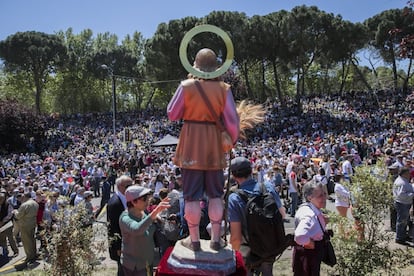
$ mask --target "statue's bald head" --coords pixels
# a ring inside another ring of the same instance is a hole
[[[211,49],[207,48],[202,48],[204,49],[199,50],[196,56],[194,64],[194,67],[204,72],[212,72],[216,70],[218,65],[217,62],[217,57],[215,53]]]

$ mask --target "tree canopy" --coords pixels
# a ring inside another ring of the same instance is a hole
[[[53,35],[30,31],[12,35],[0,43],[0,57],[4,62],[4,68],[0,83],[0,96],[12,95],[30,105],[34,101],[37,112],[57,112],[66,114],[110,111],[112,102],[110,75],[116,79],[116,108],[121,111],[142,109],[151,106],[164,108],[180,80],[187,78],[187,73],[181,64],[178,53],[181,40],[187,31],[199,24],[213,24],[228,32],[236,49],[232,67],[224,77],[231,84],[236,100],[247,99],[263,102],[270,99],[285,104],[294,100],[299,108],[301,98],[311,95],[325,95],[331,93],[345,93],[350,91],[382,89],[403,89],[406,93],[412,82],[411,63],[413,55],[402,55],[404,49],[400,44],[401,40],[413,33],[413,19],[406,14],[412,9],[388,10],[369,18],[362,23],[354,23],[344,20],[341,16],[325,12],[316,7],[301,5],[289,11],[283,10],[261,16],[255,15],[251,17],[239,12],[215,11],[201,18],[187,17],[160,23],[154,35],[146,40],[138,31],[120,41],[116,35],[107,32],[95,34],[89,28],[75,35],[71,28]],[[203,47],[211,47],[222,61],[226,53],[225,45],[219,36],[209,33],[200,33],[193,38],[188,47],[188,60],[192,61],[197,51]],[[391,75],[389,79],[379,75],[376,67],[361,66],[358,55],[362,51],[374,53],[390,66],[391,70],[381,71]],[[407,59],[410,65],[407,70],[402,70],[398,63]],[[104,64],[111,70],[102,70]]]
[[[40,114],[40,100],[42,91],[51,73],[56,73],[57,67],[64,64],[66,56],[66,48],[58,36],[32,31],[20,32],[10,36],[5,40],[0,42],[0,57],[4,60],[6,70],[13,72],[19,72],[24,71],[30,74],[36,89],[36,111]]]

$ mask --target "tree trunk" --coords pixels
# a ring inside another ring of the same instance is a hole
[[[265,73],[265,63],[264,59],[262,59],[261,64],[261,70],[262,86],[262,92],[259,98],[260,99],[262,100],[267,98],[266,86]]]
[[[296,101],[300,96],[300,70],[301,69],[297,68],[297,73],[296,88]]]
[[[35,86],[36,90],[35,95],[35,104],[36,112],[39,116],[40,114],[40,103],[42,90],[41,79],[40,77],[36,76],[38,74],[35,74],[34,79]]]
[[[349,64],[348,67],[346,61],[342,61],[341,63],[342,67],[341,78],[341,82],[339,92],[341,96],[342,94],[344,89],[346,76],[349,70]]]
[[[360,70],[357,64],[355,64],[354,60],[351,60],[351,62],[359,76],[360,76],[361,80],[367,88],[369,92],[370,91],[371,93],[372,89],[371,86],[370,86],[362,72]]]
[[[246,93],[248,95],[246,95],[248,98],[251,90],[251,87],[248,76],[248,69],[247,62],[244,62],[243,67],[243,75],[244,77],[247,90]]]
[[[286,103],[281,90],[280,81],[278,75],[277,66],[275,61],[272,61],[273,68],[274,78],[276,89],[277,94],[282,107],[286,107]]]
[[[324,69],[323,86],[323,88],[319,92],[319,96],[323,95],[327,95],[330,91],[329,82],[329,67],[327,64],[326,67]]]
[[[301,104],[300,106],[301,100],[301,88],[303,88],[304,82],[303,75],[301,76],[300,68],[298,65],[297,72],[297,81],[296,96],[296,100],[295,98],[296,103],[297,107],[296,105],[297,112],[301,112]]]
[[[145,107],[146,111],[149,107],[152,101],[152,99],[155,94],[156,89],[154,87],[153,90],[146,105],[146,109]]]
[[[300,112],[302,112],[302,108],[301,101],[302,98],[305,94],[305,69],[302,65],[301,83],[300,95],[299,96],[297,99],[297,104],[299,113]]]
[[[403,91],[404,95],[408,95],[408,83],[410,78],[412,63],[413,58],[411,57],[410,57],[408,69],[407,70],[407,74],[404,80],[403,89]]]
[[[392,54],[392,65],[393,77],[394,91],[397,91],[398,87],[398,78],[397,67],[394,53],[394,48],[392,43],[389,43],[390,51]]]

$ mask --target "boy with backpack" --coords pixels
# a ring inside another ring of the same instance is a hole
[[[246,266],[248,270],[248,275],[259,275],[261,272],[263,276],[272,275],[273,264],[276,257],[282,254],[285,249],[290,245],[284,229],[283,220],[285,217],[285,210],[281,203],[280,198],[274,188],[269,185],[258,183],[252,176],[252,170],[250,161],[243,157],[237,157],[231,160],[230,171],[235,181],[239,184],[239,188],[229,195],[228,202],[228,220],[230,224],[230,243],[233,249],[241,252],[245,260]]]

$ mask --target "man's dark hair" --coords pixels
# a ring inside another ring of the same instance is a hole
[[[325,169],[321,167],[320,169],[319,167],[319,174],[322,175],[326,175],[325,170]]]
[[[410,172],[410,169],[407,167],[401,167],[399,171],[399,176],[401,176],[405,174]]]
[[[250,167],[246,168],[245,168],[234,171],[231,171],[231,173],[234,177],[245,178],[249,177],[250,176],[252,172],[252,168]]]

